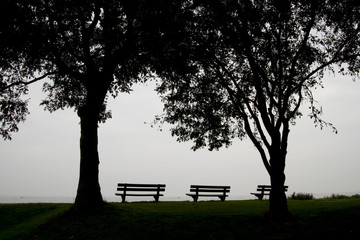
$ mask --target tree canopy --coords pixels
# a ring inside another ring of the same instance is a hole
[[[17,125],[28,115],[27,102],[22,96],[28,92],[27,85],[47,78],[42,89],[49,94],[42,103],[47,110],[52,111],[69,107],[76,111],[80,119],[81,134],[80,145],[80,174],[76,206],[91,206],[103,204],[98,177],[97,126],[111,116],[106,107],[108,97],[131,91],[131,86],[135,83],[152,77],[155,72],[162,81],[157,90],[161,93],[165,112],[162,120],[175,125],[171,132],[181,141],[194,140],[194,149],[208,146],[210,150],[230,145],[233,138],[249,137],[259,152],[266,169],[269,173],[273,190],[270,197],[270,209],[274,212],[287,213],[287,205],[283,187],[285,180],[284,172],[290,126],[301,114],[299,110],[301,103],[308,101],[311,112],[310,117],[321,126],[328,125],[321,118],[321,109],[317,106],[311,90],[322,85],[323,76],[326,71],[339,71],[344,74],[359,75],[359,34],[360,8],[357,0],[299,0],[223,0],[219,1],[203,0],[121,0],[65,0],[5,0],[0,28],[0,108],[1,134],[4,139],[11,139],[11,133],[18,130]]]
[[[194,2],[192,19],[187,25],[187,40],[179,50],[189,58],[178,72],[167,72],[162,75],[165,80],[158,88],[165,105],[165,113],[161,120],[173,124],[172,134],[178,137],[179,141],[194,141],[194,150],[207,146],[211,150],[230,145],[233,138],[249,137],[259,152],[263,163],[270,176],[272,188],[270,199],[270,211],[287,214],[287,205],[283,187],[285,180],[284,172],[290,126],[302,114],[299,110],[301,104],[308,101],[310,110],[310,117],[321,126],[332,125],[321,119],[321,107],[318,107],[312,93],[313,89],[322,86],[324,71],[339,71],[344,74],[359,75],[360,45],[359,12],[359,3],[355,1],[321,1],[259,0],[255,1],[245,0],[234,0],[214,1],[200,0]]]
[[[73,108],[80,118],[81,135],[80,144],[80,176],[78,190],[75,205],[92,207],[103,204],[98,178],[98,170],[99,158],[97,148],[97,132],[98,122],[102,122],[112,115],[106,109],[106,104],[109,96],[115,97],[122,92],[130,92],[133,84],[151,77],[150,64],[153,60],[152,54],[156,52],[160,43],[162,29],[170,25],[177,28],[174,20],[179,7],[179,1],[127,0],[120,1],[110,0],[50,0],[6,0],[2,9],[6,14],[0,30],[0,68],[1,72],[0,93],[0,108],[1,134],[3,138],[10,139],[12,132],[17,131],[17,124],[25,119],[27,112],[27,101],[21,96],[27,93],[29,84],[47,78],[42,89],[49,94],[42,104],[50,112],[65,108]]]
[[[27,113],[26,104],[19,96],[27,93],[27,86],[34,82],[46,78],[50,80],[45,83],[43,90],[49,93],[48,97],[42,103],[48,111],[53,111],[69,107],[77,111],[84,105],[90,88],[104,86],[104,91],[115,97],[120,92],[129,92],[133,83],[144,80],[145,75],[149,73],[149,52],[156,47],[160,29],[174,21],[170,19],[175,13],[178,0],[167,4],[166,1],[93,1],[89,0],[79,1],[50,1],[36,0],[26,1],[18,0],[14,1],[6,0],[1,11],[12,14],[2,14],[0,48],[1,86],[2,118],[2,138],[10,139],[12,132],[17,130],[17,123],[23,120]],[[111,116],[105,111],[106,100],[102,108],[101,121]],[[107,77],[99,76],[108,73]],[[16,117],[11,118],[8,113]]]

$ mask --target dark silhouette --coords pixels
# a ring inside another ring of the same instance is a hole
[[[0,117],[1,125],[1,134],[6,140],[11,138],[11,132],[17,131],[17,124],[25,119],[27,112],[27,101],[22,100],[21,95],[26,94],[28,85],[46,78],[50,81],[45,82],[43,88],[49,95],[42,103],[50,112],[65,108],[73,108],[77,113],[80,119],[81,136],[80,141],[80,176],[75,204],[76,208],[93,208],[103,204],[98,177],[99,158],[98,153],[98,124],[111,117],[111,113],[105,107],[109,96],[115,97],[121,92],[129,93],[133,84],[147,80],[153,72],[150,65],[153,58],[150,53],[154,54],[157,50],[162,28],[174,22],[176,12],[179,7],[178,2],[170,1],[105,0],[87,1],[71,0],[67,1],[57,0],[53,1],[39,0],[5,0],[2,4],[4,21],[1,21],[0,38],[0,64],[1,72],[0,95],[1,113]]]
[[[190,188],[190,193],[185,194],[193,198],[194,202],[197,202],[199,197],[219,197],[221,201],[225,201],[226,197],[228,197],[228,195],[227,195],[230,191],[230,186],[219,186],[201,185],[191,185]]]
[[[359,75],[359,33],[360,9],[358,0],[327,0],[301,1],[281,0],[268,1],[232,0],[217,1],[205,0],[143,0],[89,0],[85,1],[69,0],[4,0],[2,6],[0,33],[0,107],[1,135],[6,139],[11,139],[11,133],[18,130],[17,124],[25,119],[27,112],[27,101],[20,97],[27,93],[27,85],[48,78],[43,88],[49,95],[42,103],[48,111],[53,111],[69,107],[76,111],[80,119],[81,132],[80,145],[80,175],[75,207],[92,207],[103,205],[98,178],[99,157],[97,147],[97,130],[99,122],[103,122],[112,115],[106,108],[107,98],[123,92],[130,92],[133,84],[150,78],[154,72],[163,80],[158,89],[165,104],[165,115],[159,119],[175,125],[171,132],[181,141],[194,140],[194,150],[208,145],[211,150],[230,145],[233,138],[249,137],[259,152],[271,180],[270,213],[282,216],[288,214],[287,201],[284,191],[285,177],[284,171],[290,127],[300,115],[299,107],[306,99],[310,105],[312,120],[322,127],[329,124],[321,119],[321,108],[317,106],[311,90],[320,86],[324,71],[335,71],[334,66],[338,66],[341,73]]]
[[[172,134],[178,137],[178,141],[194,141],[194,150],[207,146],[211,150],[230,145],[233,138],[243,139],[248,136],[260,154],[263,163],[270,177],[271,184],[270,203],[270,215],[287,217],[288,213],[287,200],[284,191],[285,178],[284,174],[290,126],[302,115],[299,109],[301,104],[307,102],[310,106],[310,118],[321,127],[331,124],[321,119],[322,108],[317,105],[311,90],[322,86],[322,77],[326,71],[335,72],[338,66],[341,74],[359,75],[360,10],[359,1],[348,0],[344,1],[299,1],[283,0],[267,1],[231,0],[219,1],[199,0],[192,3],[193,12],[186,17],[192,21],[187,26],[181,45],[177,46],[178,57],[188,59],[173,70],[173,74],[166,72],[161,76],[165,81],[157,88],[165,105],[165,114],[157,119],[160,123],[164,121],[175,125],[172,129]]]
[[[260,200],[263,200],[264,196],[269,195],[270,195],[271,189],[271,185],[258,185],[257,188],[256,193],[250,193],[255,196]],[[284,186],[284,191],[285,193],[288,189],[288,186]]]
[[[164,192],[165,190],[166,185],[164,184],[140,184],[122,183],[118,183],[117,187],[117,191],[119,191],[114,195],[121,196],[123,204],[125,202],[126,198],[126,196],[149,196],[154,197],[155,202],[158,202],[160,196],[165,196],[160,192]]]

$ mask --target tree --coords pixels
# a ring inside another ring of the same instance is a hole
[[[282,217],[288,215],[287,199],[284,192],[285,176],[285,167],[290,126],[302,115],[299,109],[301,104],[308,101],[310,110],[310,117],[320,126],[332,125],[321,119],[321,107],[317,106],[311,90],[322,85],[322,78],[325,71],[337,71],[335,66],[339,67],[341,73],[359,74],[359,42],[360,38],[359,21],[360,5],[357,1],[259,0],[228,0],[220,1],[201,0],[192,2],[192,19],[187,25],[183,44],[178,46],[178,53],[187,59],[177,70],[163,72],[161,76],[164,80],[158,87],[164,103],[165,114],[159,120],[173,124],[172,134],[177,136],[179,141],[194,141],[193,150],[207,146],[211,150],[230,145],[233,138],[243,138],[248,136],[260,154],[263,163],[270,177],[271,186],[269,214]]]
[[[98,167],[99,163],[97,130],[99,122],[103,122],[112,115],[106,109],[106,105],[109,95],[115,97],[121,92],[130,92],[133,84],[140,81],[144,81],[150,76],[149,63],[151,48],[156,45],[152,43],[162,27],[173,22],[173,14],[177,8],[178,1],[126,0],[121,1],[109,0],[86,0],[82,1],[72,0],[54,0],[50,1],[40,0],[9,0],[5,2],[3,10],[7,12],[0,30],[0,45],[1,49],[0,64],[1,69],[0,104],[1,135],[6,139],[11,139],[11,133],[18,130],[17,125],[20,121],[24,121],[27,113],[27,100],[23,100],[22,95],[26,94],[28,85],[39,80],[48,79],[43,86],[43,90],[48,92],[48,96],[42,103],[49,112],[72,107],[80,118],[81,135],[80,142],[80,174],[75,206],[79,208],[95,207],[103,204],[98,177]]]

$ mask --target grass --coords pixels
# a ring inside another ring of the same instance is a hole
[[[360,232],[360,198],[354,198],[340,199],[334,198],[301,201],[297,200],[288,200],[289,208],[295,219],[285,223],[280,223],[269,221],[264,214],[268,207],[268,201],[253,200],[220,202],[216,201],[196,202],[125,203],[110,203],[100,210],[87,213],[76,213],[70,210],[71,204],[28,204],[0,205],[0,239],[16,239],[20,240],[39,239],[49,239],[53,240],[62,239],[107,240],[128,239],[277,239],[358,239]]]
[[[15,239],[20,239],[26,236],[33,231],[38,227],[48,223],[53,218],[61,215],[70,208],[70,204],[0,204],[0,240]]]

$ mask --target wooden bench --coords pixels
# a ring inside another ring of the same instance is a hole
[[[221,201],[225,201],[225,199],[228,195],[226,194],[230,192],[230,186],[217,186],[199,185],[191,185],[190,188],[190,193],[185,194],[193,198],[194,202],[197,202],[199,196],[204,197],[219,197]],[[204,193],[212,193],[210,194],[202,194]]]
[[[270,195],[271,187],[270,185],[259,185],[258,184],[256,192],[257,191],[259,191],[255,193],[251,193],[251,194],[256,196],[260,200],[262,200],[265,195]],[[285,190],[284,188],[285,193],[288,189],[288,186],[284,186]]]
[[[160,195],[161,196],[163,196],[164,195],[160,193],[165,191],[165,184],[140,184],[122,183],[118,183],[117,187],[117,191],[122,192],[120,193],[115,193],[115,195],[120,196],[121,196],[123,204],[125,201],[126,196],[150,196],[154,197],[156,203],[157,201],[158,203]],[[145,193],[131,193],[133,192],[147,192]],[[149,192],[153,192],[154,193],[149,193]]]

